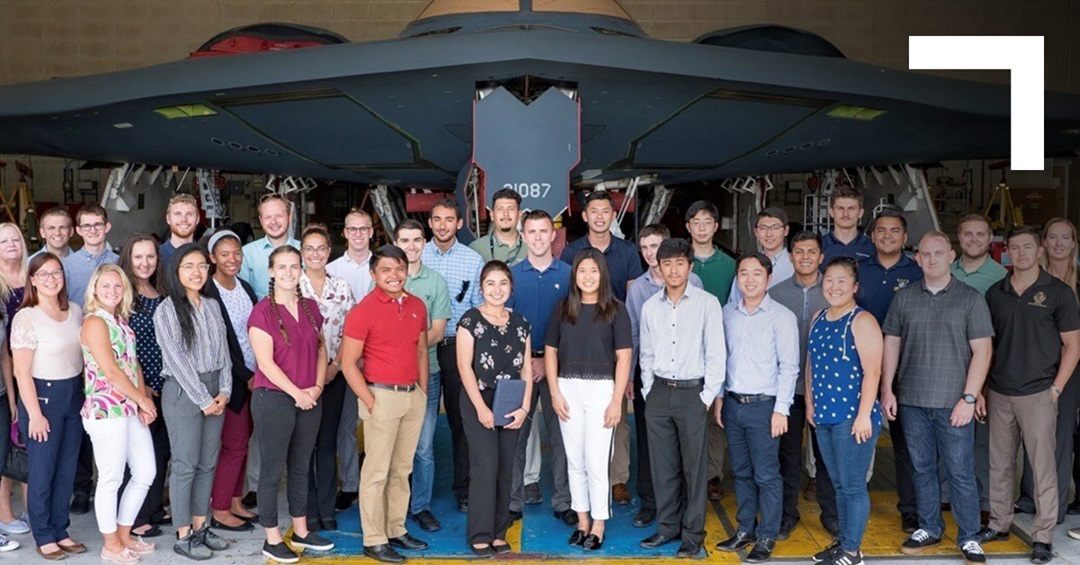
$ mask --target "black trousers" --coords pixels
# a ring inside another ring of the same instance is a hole
[[[488,429],[480,424],[475,406],[466,394],[461,394],[459,400],[464,429],[469,439],[471,460],[470,465],[469,503],[467,521],[467,544],[489,544],[496,539],[505,540],[506,532],[512,524],[510,516],[510,495],[520,430],[501,428]],[[485,404],[490,409],[494,399],[494,389],[488,389],[480,392]]]
[[[705,536],[704,524],[707,501],[708,459],[707,455],[709,410],[700,399],[701,386],[690,388],[673,388],[660,383],[654,383],[645,407],[648,440],[651,447],[650,464],[657,509],[657,533],[670,538],[697,544],[703,543]]]
[[[346,384],[344,377],[340,373],[326,385],[318,401],[322,408],[320,423],[311,460],[311,466],[309,474],[308,505],[307,514],[308,520],[334,519],[337,487],[337,434],[344,403]]]
[[[288,474],[286,489],[289,515],[294,518],[305,517],[308,507],[309,472],[312,454],[322,418],[322,404],[318,404],[310,410],[302,410],[296,407],[294,399],[282,391],[259,388],[252,392],[251,409],[254,426],[259,448],[260,470],[257,492],[259,503],[259,523],[263,528],[278,527],[278,495],[281,478],[286,469]]]
[[[524,505],[524,471],[528,441],[537,408],[538,400],[541,400],[544,419],[544,428],[551,451],[549,465],[553,479],[553,492],[551,498],[552,509],[556,512],[563,512],[570,509],[571,500],[569,486],[566,453],[562,440],[560,424],[551,402],[550,390],[545,378],[533,384],[530,408],[530,416],[519,430],[519,437],[515,456],[510,504],[510,510],[521,511]]]
[[[1058,410],[1056,422],[1056,435],[1055,458],[1058,481],[1059,500],[1057,520],[1059,524],[1065,519],[1069,502],[1068,496],[1074,467],[1073,457],[1074,445],[1074,435],[1077,424],[1077,411],[1080,406],[1080,375],[1074,374],[1067,384],[1058,401]],[[1035,507],[1032,496],[1033,486],[1033,477],[1030,463],[1025,450],[1023,475],[1021,481],[1021,493],[1015,505],[1028,513],[1034,513]]]
[[[462,419],[460,398],[463,394],[460,375],[457,366],[456,343],[453,338],[447,338],[437,349],[442,384],[443,402],[450,430],[453,454],[453,472],[452,491],[457,498],[468,496],[470,479],[469,449]]]
[[[646,417],[646,401],[641,392],[642,384],[640,376],[640,365],[635,367],[633,384],[634,396],[633,401],[637,456],[636,464],[637,474],[636,486],[642,510],[655,510],[657,506],[655,493],[653,484]]]
[[[805,396],[796,394],[789,412],[788,431],[781,438],[779,455],[781,475],[784,483],[783,506],[783,520],[794,522],[801,518],[798,508],[798,500],[801,488],[803,463],[803,436],[806,423]],[[835,491],[827,468],[818,448],[816,434],[810,433],[816,468],[815,494],[821,510],[820,519],[823,524],[827,523],[838,524],[838,518]]]
[[[171,453],[166,423],[163,414],[160,394],[152,397],[159,416],[148,426],[151,435],[157,468],[157,472],[134,523],[133,527],[137,528],[160,521],[166,514],[163,501],[164,488],[166,483]],[[125,479],[120,491],[122,493],[130,477],[130,470],[125,470]]]
[[[903,420],[898,411],[896,419],[888,422],[889,434],[893,445],[894,459],[894,468],[898,498],[897,509],[901,514],[914,513],[918,512],[914,482],[914,467],[912,463],[903,427]],[[820,476],[817,483],[821,484]]]

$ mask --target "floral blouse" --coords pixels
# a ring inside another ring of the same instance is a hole
[[[500,326],[492,325],[477,308],[472,308],[463,315],[458,324],[458,329],[467,331],[474,337],[473,370],[476,375],[480,390],[496,388],[498,381],[514,378],[521,378],[521,369],[523,368],[526,343],[529,338],[531,327],[522,315],[511,311],[507,324]]]
[[[324,319],[322,330],[323,336],[327,350],[327,360],[332,361],[336,359],[342,340],[345,317],[355,304],[352,291],[347,281],[343,279],[326,275],[322,294],[318,295],[314,290],[311,282],[306,273],[302,273],[300,283],[303,296],[314,299],[318,304],[319,310]],[[327,379],[333,376],[327,374]]]
[[[81,347],[85,364],[84,379],[85,400],[79,415],[84,419],[91,420],[138,416],[138,405],[116,390],[91,353],[87,345],[82,342]],[[136,386],[138,382],[138,366],[135,333],[126,321],[102,310],[93,310],[85,314],[85,318],[100,317],[106,324],[113,353],[119,367]]]

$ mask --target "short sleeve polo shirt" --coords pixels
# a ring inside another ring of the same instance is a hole
[[[884,321],[895,294],[900,290],[923,279],[923,272],[916,262],[905,254],[901,254],[900,260],[889,268],[885,268],[875,255],[858,262],[859,288],[856,298],[858,305],[870,312],[876,319],[879,325],[884,325]]]
[[[398,299],[394,299],[377,287],[355,306],[346,317],[344,329],[345,337],[364,342],[362,355],[365,381],[391,385],[414,385],[419,379],[419,363],[417,350],[420,334],[428,329],[427,310],[421,299],[406,292]]]
[[[716,297],[722,305],[726,303],[735,279],[736,269],[736,262],[731,256],[714,245],[714,251],[712,255],[706,258],[694,256],[693,272],[699,276],[705,290]]]
[[[995,333],[994,344],[995,355],[988,377],[990,390],[1008,396],[1024,396],[1044,391],[1052,385],[1060,363],[1061,345],[1060,334],[1080,329],[1080,314],[1073,291],[1067,285],[1041,269],[1037,281],[1021,295],[1017,295],[1008,276],[987,290],[986,299],[990,310]]]
[[[860,261],[877,255],[876,249],[871,240],[865,233],[859,232],[857,236],[849,243],[844,243],[835,237],[834,232],[831,231],[822,238],[822,244],[823,260],[821,270],[823,271],[825,266],[832,258],[841,256],[850,257]]]
[[[618,300],[625,302],[628,289],[628,283],[645,273],[636,245],[626,240],[612,236],[609,245],[603,252],[609,270],[613,292]],[[562,252],[561,259],[565,263],[573,265],[574,256],[577,252],[592,247],[587,235],[567,245]]]

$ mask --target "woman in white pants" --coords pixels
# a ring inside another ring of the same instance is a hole
[[[613,296],[607,264],[602,253],[591,247],[578,252],[574,258],[569,294],[555,310],[545,338],[546,376],[552,396],[552,406],[559,418],[567,459],[572,508],[578,515],[578,526],[568,542],[590,551],[600,548],[605,537],[605,522],[610,516],[609,467],[614,429],[622,417],[622,400],[629,379],[632,343],[631,323],[625,306]]]
[[[80,339],[85,366],[84,375],[85,400],[80,415],[94,446],[94,458],[98,473],[94,507],[99,529],[105,539],[101,555],[102,560],[123,564],[138,563],[140,554],[154,552],[155,546],[131,535],[132,527],[157,471],[152,437],[148,426],[157,416],[156,408],[136,357],[134,332],[126,321],[132,310],[133,291],[129,280],[118,265],[104,264],[95,269],[88,286]],[[118,504],[117,498],[127,466],[131,471],[131,478]]]

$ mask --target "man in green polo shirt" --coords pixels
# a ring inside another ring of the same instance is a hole
[[[496,192],[493,196],[491,212],[491,225],[488,234],[473,241],[469,247],[480,254],[484,261],[498,260],[506,263],[511,266],[524,260],[528,254],[518,230],[518,224],[520,213],[521,197],[515,190],[505,188]]]
[[[980,214],[969,214],[961,219],[958,228],[958,236],[962,252],[961,256],[951,266],[951,274],[959,280],[985,294],[988,288],[1008,275],[1006,268],[989,256],[989,248],[993,234],[988,220]]]
[[[705,290],[716,297],[722,305],[727,301],[735,278],[736,264],[734,259],[714,245],[713,239],[720,225],[719,209],[712,203],[702,199],[693,203],[686,212],[686,227],[690,235],[693,248],[694,259],[692,272],[699,276]],[[708,495],[710,500],[720,500],[723,494],[721,486],[726,445],[723,429],[717,424],[714,418],[709,418],[709,474]]]
[[[441,395],[440,368],[435,346],[442,341],[451,310],[447,284],[440,274],[422,264],[421,257],[425,242],[424,226],[416,220],[408,219],[399,224],[394,231],[395,245],[404,251],[408,260],[408,276],[405,286],[406,292],[420,298],[427,308],[428,318],[427,342],[430,346],[428,351],[429,373],[427,405],[413,466],[409,515],[424,531],[437,531],[442,526],[430,510],[435,469],[434,464],[433,443]]]

